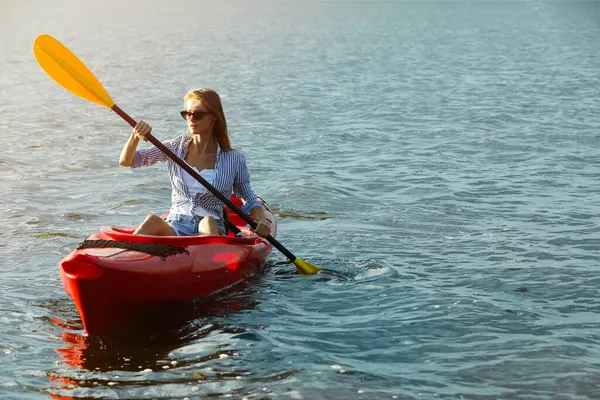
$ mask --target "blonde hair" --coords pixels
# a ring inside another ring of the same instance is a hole
[[[226,121],[221,101],[219,95],[213,90],[205,88],[191,89],[184,97],[184,103],[191,99],[195,99],[203,102],[203,103],[211,114],[215,116],[216,120],[213,129],[213,134],[222,151],[228,151],[232,150],[228,133]]]

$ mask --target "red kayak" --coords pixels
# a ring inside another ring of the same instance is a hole
[[[232,230],[227,236],[160,236],[132,235],[135,227],[124,229],[109,227],[101,227],[100,232],[89,237],[78,248],[63,259],[60,264],[60,274],[66,292],[74,301],[80,314],[86,332],[91,335],[104,334],[112,328],[122,325],[136,315],[150,307],[172,302],[193,300],[209,296],[240,283],[260,271],[271,251],[271,244],[251,231],[240,217],[229,210],[229,222],[238,228],[244,236],[236,236]],[[259,198],[265,209],[266,218],[271,222],[271,235],[275,237],[277,228],[275,219],[267,204]],[[231,198],[236,205],[241,205],[240,199]]]

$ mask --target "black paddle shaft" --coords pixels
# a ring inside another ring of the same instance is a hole
[[[256,228],[256,222],[252,219],[215,188],[185,162],[178,157],[161,142],[149,133],[146,137],[150,142],[165,154],[181,167],[199,182],[222,202],[238,215],[254,229]],[[265,239],[267,240],[291,261],[294,262],[297,258],[272,236],[268,235]],[[137,124],[136,121],[127,114],[115,104],[110,108],[134,128]]]

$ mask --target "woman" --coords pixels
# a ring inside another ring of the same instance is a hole
[[[184,97],[185,110],[180,113],[187,122],[188,128],[186,134],[164,142],[165,146],[195,169],[207,181],[228,199],[232,192],[243,201],[242,211],[250,215],[257,223],[255,232],[264,238],[271,232],[261,204],[256,198],[251,188],[245,158],[240,152],[231,148],[226,122],[221,101],[217,93],[209,89],[192,89]],[[194,235],[224,235],[226,231],[223,216],[223,203],[196,180],[158,149],[154,147],[136,150],[140,139],[146,141],[146,137],[152,130],[151,126],[143,121],[138,121],[122,151],[120,158],[120,165],[134,168],[151,165],[160,161],[168,161],[168,169],[172,186],[172,204],[169,215],[166,220],[154,214],[148,215],[133,234],[156,235],[162,236],[173,235],[189,236]]]

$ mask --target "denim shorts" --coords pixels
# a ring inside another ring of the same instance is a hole
[[[169,214],[165,221],[169,224],[177,236],[195,236],[199,234],[198,229],[200,221],[205,217],[197,216],[186,215],[176,214]],[[224,221],[220,219],[216,219],[217,222],[223,234],[225,234],[225,226]]]

